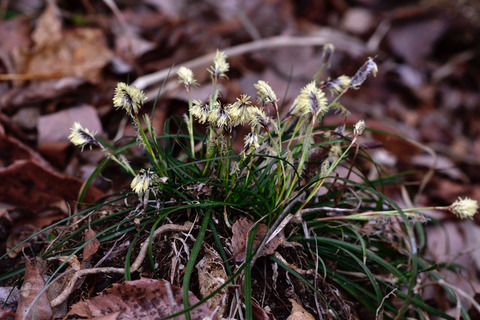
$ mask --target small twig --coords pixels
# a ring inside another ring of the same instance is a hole
[[[366,51],[364,44],[358,39],[328,28],[323,28],[315,34],[311,36],[278,36],[250,42],[227,48],[223,50],[227,56],[231,57],[261,50],[268,49],[286,47],[321,46],[327,43],[332,43],[339,49],[350,53],[352,56],[357,57],[364,55]],[[142,90],[156,83],[159,83],[168,77],[175,76],[180,66],[173,66],[151,74],[140,77],[131,84]],[[184,66],[193,69],[209,64],[215,58],[215,52],[191,60],[181,64]]]
[[[294,270],[296,272],[301,275],[310,275],[315,273],[315,271],[313,270],[306,270],[300,269],[294,265],[287,262],[280,253],[276,252],[274,254],[276,258],[278,258],[283,263]]]
[[[72,277],[68,283],[65,288],[56,298],[51,301],[51,306],[54,307],[59,305],[69,297],[74,288],[76,282],[80,277],[91,274],[106,273],[125,273],[125,268],[107,267],[97,268],[83,269],[76,272]],[[155,230],[152,241],[154,239],[163,233],[175,231],[180,232],[186,232],[190,230],[190,223],[183,225],[167,224],[162,226]],[[130,270],[132,272],[136,271],[141,265],[146,255],[149,243],[149,239],[146,239],[141,245],[140,251],[134,263],[131,265]]]

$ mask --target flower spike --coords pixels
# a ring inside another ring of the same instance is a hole
[[[134,86],[130,86],[122,82],[117,84],[113,100],[114,108],[122,108],[132,117],[136,116],[143,104],[146,99],[144,92],[138,89]]]

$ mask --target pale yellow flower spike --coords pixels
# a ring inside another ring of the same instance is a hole
[[[244,137],[244,149],[247,150],[251,149],[255,150],[255,149],[259,148],[258,134],[257,134],[252,130],[251,132]]]
[[[186,67],[182,66],[181,66],[177,72],[178,78],[179,78],[179,82],[184,84],[184,86],[188,87],[197,85],[198,84],[196,80],[194,79],[194,75],[192,70]]]
[[[234,125],[243,125],[247,123],[251,120],[251,112],[252,104],[250,100],[250,96],[243,94],[230,106],[229,111],[230,116]]]
[[[133,117],[138,114],[139,110],[143,105],[146,98],[145,94],[140,90],[133,86],[129,86],[121,81],[117,85],[113,99],[113,104],[115,108],[123,108],[129,115]]]
[[[69,140],[75,145],[79,147],[83,150],[85,146],[94,144],[98,144],[98,142],[95,138],[94,135],[95,137],[96,132],[91,132],[87,129],[82,127],[80,123],[79,122],[75,122],[72,127],[71,129],[71,133],[68,137]]]
[[[324,93],[321,89],[317,88],[315,81],[312,81],[303,88],[302,89],[299,95],[294,102],[290,110],[290,113],[299,117],[307,115],[323,116],[327,111],[327,100]]]
[[[203,104],[202,101],[196,99],[192,101],[192,105],[189,111],[199,122],[199,123],[203,124],[207,121],[209,116],[210,110],[209,106],[207,104]]]
[[[226,72],[230,71],[229,70],[229,64],[226,60],[226,54],[222,51],[217,50],[216,53],[214,60],[214,65],[208,70],[212,75],[212,76],[216,78],[221,77],[226,77]]]
[[[150,176],[149,172],[142,169],[131,182],[131,186],[132,190],[138,194],[143,193],[148,190],[148,189],[150,185]]]
[[[450,207],[451,207],[451,212],[453,213],[462,219],[467,218],[473,218],[473,217],[476,213],[478,209],[478,202],[475,200],[468,198],[462,199],[460,198],[454,202]]]
[[[365,122],[364,120],[360,120],[355,124],[354,129],[354,136],[358,136],[362,134],[365,129]]]
[[[343,76],[340,76],[336,79],[329,81],[326,84],[326,89],[329,89],[332,94],[337,94],[337,95],[343,92],[349,85],[351,81],[351,78],[345,75],[341,75]]]
[[[277,103],[278,99],[275,93],[272,88],[268,85],[268,83],[262,80],[259,80],[254,86],[257,90],[258,100],[264,104],[273,103]]]

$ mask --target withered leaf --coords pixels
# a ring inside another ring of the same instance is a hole
[[[205,249],[205,254],[201,260],[197,263],[196,267],[198,270],[198,277],[201,297],[204,298],[226,282],[227,276],[221,257],[214,249],[206,245],[205,244],[204,251]],[[210,310],[216,312],[219,316],[223,316],[226,310],[227,289],[225,288],[218,292],[215,296],[208,300],[207,304]]]
[[[97,317],[120,312],[120,311],[132,319],[139,319],[148,320],[159,319],[172,314],[183,309],[182,289],[176,286],[171,284],[166,280],[140,279],[141,280],[127,281],[123,284],[114,284],[113,287],[106,290],[98,296],[88,300],[79,302],[72,306],[69,315],[74,315],[82,317]],[[212,313],[205,303],[190,312],[192,320],[201,320],[207,317],[212,317]],[[192,305],[200,301],[189,291],[189,304]],[[173,295],[173,301],[170,301],[168,293],[168,287],[170,287]],[[213,315],[213,320],[218,318]]]
[[[86,243],[89,239],[90,240],[85,246],[83,252],[83,260],[81,261],[85,262],[89,260],[92,256],[94,254],[95,254],[100,246],[100,244],[99,240],[95,238],[96,234],[96,232],[89,226],[88,230],[84,237]]]
[[[246,248],[248,237],[249,231],[253,224],[254,223],[246,218],[242,218],[235,222],[232,228],[232,246],[233,256],[236,262],[241,262],[245,260],[246,254]],[[279,236],[275,236],[272,240],[267,243],[261,250],[259,256],[266,256],[274,253],[280,242]],[[253,251],[258,247],[260,243],[266,234],[268,230],[267,225],[260,223],[257,227],[252,248]]]
[[[37,263],[27,260],[25,266],[26,267],[25,274],[25,278],[20,290],[20,300],[17,312],[17,319],[21,319],[25,317],[27,319],[32,319],[33,312],[35,312],[34,317],[36,319],[48,320],[52,318],[52,310],[46,291],[40,294],[45,285],[45,282],[37,266]],[[36,303],[36,307],[30,309],[27,315],[27,310],[30,306]]]

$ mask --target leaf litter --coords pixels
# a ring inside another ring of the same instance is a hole
[[[372,117],[370,123],[377,120],[385,130],[394,127],[432,144],[435,150],[451,160],[447,166],[456,166],[461,172],[450,171],[435,178],[420,200],[426,202],[437,200],[449,203],[457,197],[472,192],[478,196],[480,140],[475,120],[478,112],[478,66],[464,53],[469,51],[467,39],[479,39],[467,24],[475,19],[475,10],[461,23],[455,17],[465,11],[461,6],[473,7],[468,0],[456,3],[450,1],[432,0],[410,7],[415,13],[391,9],[376,11],[380,1],[371,1],[361,9],[374,13],[348,21],[349,28],[365,18],[369,25],[378,25],[383,18],[395,25],[379,47],[396,63],[386,74],[380,74],[384,82],[346,98],[343,102]],[[30,83],[12,82],[10,87],[2,85],[1,111],[11,116],[27,106],[41,109],[41,115],[54,114],[66,105],[57,104],[53,109],[51,102],[63,95],[76,95],[85,81],[100,83],[105,79],[105,74],[101,72],[114,55],[121,55],[108,47],[104,32],[99,29],[82,27],[70,28],[61,23],[59,12],[53,7],[45,11],[31,39],[25,36],[30,32],[30,19],[23,17],[10,23],[18,23],[7,37],[9,41],[5,47],[1,44],[2,51],[18,50],[10,56],[14,62],[9,68],[2,58],[2,68],[34,80]],[[37,146],[25,137],[37,137],[30,127],[15,131],[8,125],[2,140],[2,149],[10,152],[1,155],[2,201],[21,209],[38,212],[65,199],[74,200],[81,184],[80,180],[62,175],[37,153],[32,152]],[[158,45],[139,52],[135,62],[146,70],[156,70],[182,62],[216,47],[225,47],[245,40],[246,34],[237,20],[234,24],[227,17],[228,10],[222,7],[222,21],[210,25],[207,19],[194,21],[189,25],[182,21],[182,8],[176,8],[162,30],[157,29],[157,36],[150,30],[140,30],[139,34]],[[276,25],[265,31],[265,37],[282,32],[291,32],[292,25],[298,21],[302,32],[316,28],[319,20],[326,24],[344,17],[351,19],[359,14],[354,7],[317,9],[323,4],[306,4],[304,8],[295,8],[302,16],[294,16],[292,8],[279,11],[285,24]],[[374,138],[390,148],[391,155],[399,161],[387,170],[413,168],[425,171],[428,164],[417,161],[421,152],[402,140],[376,134]],[[474,233],[472,229],[444,216],[441,221],[448,219],[448,234],[458,254],[472,254],[477,263]],[[237,60],[241,73],[239,83],[246,77],[262,74],[277,82],[283,78],[266,67],[265,58],[254,52],[245,60]],[[251,225],[238,221],[232,239],[235,261],[244,261],[246,238]],[[346,50],[339,53],[340,58],[332,63],[332,70],[356,69]],[[287,54],[276,53],[271,55],[284,68],[297,60],[296,49]],[[100,104],[105,88],[100,85],[90,99],[93,112]],[[448,10],[450,18],[439,21],[427,6],[441,11]],[[39,82],[34,79],[44,78],[80,79],[65,86],[55,80]],[[109,119],[108,111],[100,118],[108,133],[116,119]],[[411,31],[422,25],[423,48],[418,49],[418,40]],[[445,234],[431,227],[430,241],[445,240]],[[178,112],[180,104],[170,101],[161,114]],[[314,60],[314,49],[302,62],[302,69],[308,70],[310,60]],[[258,245],[264,227],[259,224],[254,245]],[[438,251],[436,257],[451,262],[451,255]],[[464,266],[470,271],[479,268],[467,259]],[[375,31],[365,28],[362,35],[364,40]],[[187,19],[193,20],[192,12],[202,15],[202,7],[198,11],[190,10]],[[216,256],[207,268],[216,267],[220,260]],[[15,218],[18,213],[9,206],[6,212]],[[271,255],[277,247],[273,246],[261,255]],[[233,87],[223,97],[228,100],[230,92],[243,90]],[[441,73],[435,73],[436,67],[449,66]],[[429,83],[429,75],[433,72],[436,83]],[[442,114],[430,116],[435,108]],[[59,39],[65,40],[67,44],[63,49]],[[465,246],[472,248],[470,252],[462,251]],[[214,38],[211,34],[219,34],[222,38]],[[60,53],[65,55],[65,59],[58,59]],[[59,149],[59,153],[69,153],[64,149]],[[277,11],[267,9],[268,15]],[[458,83],[464,88],[459,93]],[[91,200],[100,196],[99,191]],[[30,183],[18,183],[19,179]],[[229,43],[228,36],[235,40]],[[115,317],[123,314],[119,310]],[[201,33],[197,30],[211,30]],[[55,150],[49,158],[55,157]],[[473,279],[475,287],[479,282]],[[380,105],[373,101],[385,102]]]

